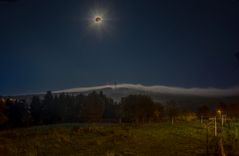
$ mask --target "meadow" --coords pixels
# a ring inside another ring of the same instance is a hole
[[[193,122],[176,122],[173,126],[169,122],[140,124],[63,124],[44,126],[39,126],[28,128],[20,128],[9,130],[4,130],[0,131],[0,155],[3,156],[81,156],[127,156],[133,155],[140,156],[192,156],[196,155],[200,156],[207,155],[214,155],[217,148],[217,137],[214,137],[214,132],[213,127],[210,127],[207,136],[207,129],[198,121]],[[225,151],[229,155],[239,155],[238,133],[239,127],[236,123],[230,125],[226,125],[222,133]]]

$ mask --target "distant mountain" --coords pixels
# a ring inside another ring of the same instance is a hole
[[[106,85],[91,87],[84,87],[68,89],[57,91],[53,91],[54,94],[65,93],[73,95],[84,94],[89,93],[93,91],[101,91],[107,96],[112,98],[116,101],[120,101],[121,98],[127,96],[131,94],[142,94],[150,96],[154,100],[165,104],[170,101],[173,101],[180,105],[182,105],[194,107],[198,107],[199,105],[208,104],[214,106],[219,103],[234,103],[239,102],[239,88],[235,87],[235,88],[222,89],[214,88],[185,88],[179,87],[159,86],[161,85],[153,86],[147,86],[139,84],[119,84],[117,85]]]
[[[194,96],[211,97],[216,97],[220,96],[221,97],[230,96],[234,96],[239,95],[239,87],[231,88],[227,89],[209,88],[191,88],[173,87],[156,85],[154,86],[147,86],[139,84],[120,84],[116,85],[106,85],[91,87],[84,87],[67,89],[58,91],[54,91],[54,93],[80,93],[92,91],[109,90],[116,92],[118,91],[122,92],[123,91],[127,91],[150,93],[170,94],[177,95],[190,95]]]
[[[102,91],[106,96],[110,97],[116,101],[119,102],[121,98],[133,94],[141,94],[150,96],[154,101],[160,102],[165,105],[167,102],[172,101],[176,102],[178,105],[196,108],[200,105],[207,104],[213,107],[218,104],[223,102],[226,103],[239,103],[239,87],[225,89],[211,88],[191,88],[173,87],[156,85],[154,86],[147,86],[139,84],[118,84],[116,85],[105,85],[90,87],[81,87],[55,91],[52,92],[53,94],[58,95],[61,93],[64,93],[72,95],[87,94],[93,91],[97,92]],[[26,96],[20,96],[23,97],[28,97],[28,101],[33,95]],[[37,94],[43,98],[43,93]]]

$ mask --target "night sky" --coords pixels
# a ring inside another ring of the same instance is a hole
[[[86,0],[19,0],[8,2],[0,0],[0,59],[0,91],[1,95],[26,93],[69,88],[83,86],[91,86],[110,83],[138,83],[148,85],[164,85],[184,87],[210,87],[225,88],[239,86],[239,63],[235,55],[239,50],[239,0],[114,0],[100,0],[96,1]],[[92,12],[105,12],[102,28],[90,24]]]

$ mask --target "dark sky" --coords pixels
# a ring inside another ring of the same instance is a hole
[[[68,88],[82,86],[90,86],[109,83],[139,83],[147,85],[165,85],[187,87],[217,87],[221,88],[239,86],[239,65],[235,56],[239,49],[239,0],[115,0],[100,0],[96,1],[86,0],[19,0],[8,2],[0,2],[0,52],[1,56],[0,67],[0,95],[16,94]],[[104,28],[100,29],[89,27],[90,14],[92,10],[108,11],[105,17]]]

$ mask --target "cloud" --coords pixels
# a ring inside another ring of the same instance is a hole
[[[212,97],[221,96],[239,96],[239,87],[227,88],[228,89],[212,88],[187,88],[179,87],[165,86],[159,85],[147,86],[140,84],[119,84],[117,85],[106,85],[91,87],[84,87],[68,89],[57,91],[52,92],[55,93],[77,93],[90,91],[97,90],[101,90],[109,88],[112,89],[117,89],[124,88],[131,89],[148,92],[155,93],[173,94],[180,95],[187,95],[206,96],[214,96]]]

